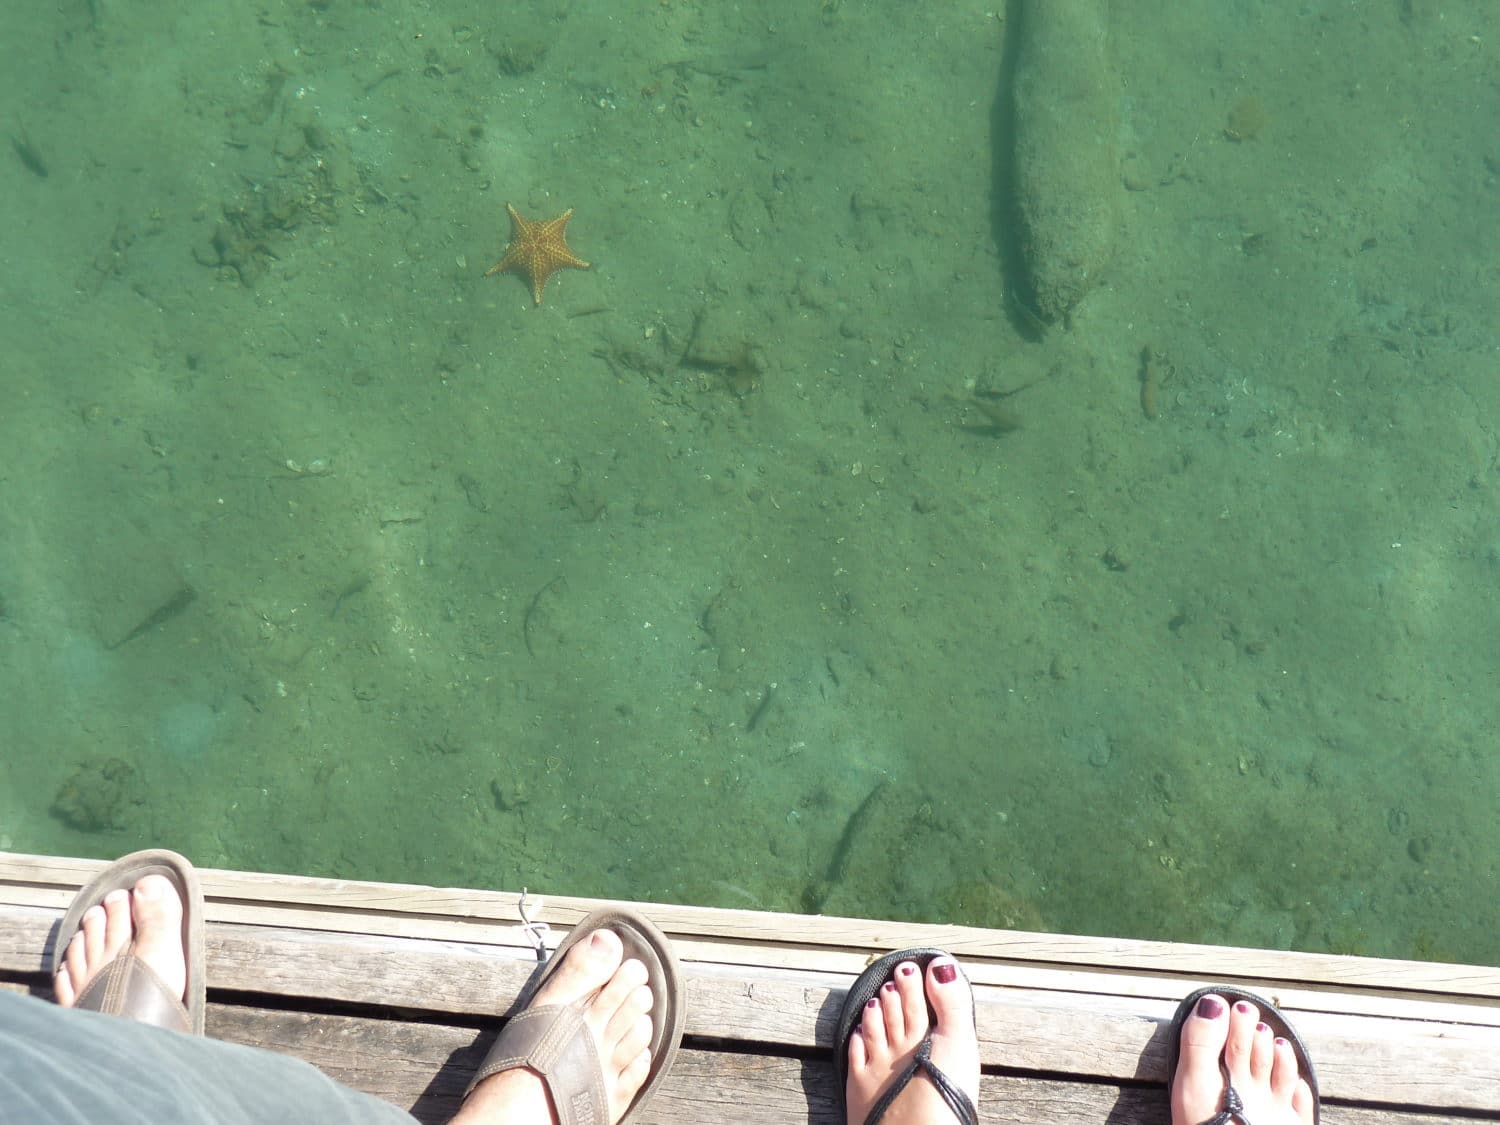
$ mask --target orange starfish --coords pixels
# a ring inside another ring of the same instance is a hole
[[[564,267],[588,269],[591,265],[575,255],[565,242],[565,227],[574,212],[571,207],[556,219],[531,221],[523,218],[510,203],[506,207],[512,223],[511,241],[502,259],[484,273],[485,278],[512,269],[525,273],[531,284],[535,305],[541,305],[543,288],[551,274]]]

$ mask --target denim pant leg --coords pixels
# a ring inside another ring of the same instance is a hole
[[[394,1105],[340,1085],[303,1061],[269,1051],[165,1030],[117,1017],[66,1009],[35,998],[0,990],[0,1124],[115,1125],[254,1125],[302,1121],[343,1125],[412,1125],[414,1118]]]

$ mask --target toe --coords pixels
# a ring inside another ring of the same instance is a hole
[[[883,1008],[878,995],[866,1002],[863,1013],[860,1032],[863,1039],[867,1057],[874,1057],[887,1048],[888,1035]]]
[[[542,987],[535,998],[535,1005],[571,1003],[604,987],[622,963],[623,946],[618,935],[608,929],[598,929],[569,949],[555,972]]]
[[[1295,1050],[1289,1040],[1279,1037],[1274,1039],[1272,1050],[1272,1062],[1270,1072],[1270,1088],[1273,1096],[1278,1102],[1285,1103],[1294,1101],[1294,1094],[1299,1080],[1298,1065]]]
[[[137,883],[130,898],[131,911],[136,928],[138,941],[152,942],[164,939],[174,943],[180,943],[183,905],[173,883],[162,875],[148,875]]]
[[[1251,1058],[1259,1022],[1259,1011],[1253,1003],[1245,1000],[1237,1000],[1232,1006],[1229,1019],[1228,1037],[1223,1052],[1224,1062],[1229,1072],[1231,1081],[1238,1087],[1247,1085],[1251,1072]]]
[[[622,1087],[638,1089],[645,1083],[650,1074],[651,1056],[648,1050],[642,1049],[634,1055],[633,1059],[620,1071],[620,1083]]]
[[[72,992],[75,998],[82,994],[89,978],[89,963],[86,950],[87,942],[81,929],[72,939],[66,952],[65,971],[70,983]]]
[[[129,894],[124,889],[116,889],[106,895],[101,904],[105,915],[102,956],[104,962],[113,959],[129,944],[133,932]]]
[[[868,1064],[868,1056],[862,1027],[858,1027],[849,1037],[848,1058],[848,1070],[851,1075],[861,1072]]]
[[[1224,1086],[1220,1063],[1228,1037],[1230,1023],[1228,1006],[1219,995],[1207,994],[1198,999],[1193,1010],[1182,1022],[1178,1067],[1172,1081],[1171,1097],[1173,1122],[1200,1122],[1212,1117],[1218,1111]]]
[[[1292,1107],[1298,1118],[1300,1125],[1313,1125],[1316,1114],[1316,1102],[1309,1084],[1304,1080],[1298,1080],[1292,1098]]]
[[[611,1095],[611,1120],[617,1120],[623,1116],[633,1102],[636,1094],[644,1085],[650,1076],[651,1064],[651,1056],[648,1050],[642,1049],[620,1070]]]
[[[624,1044],[638,1027],[645,1025],[648,1045],[653,1021],[649,1016],[654,1000],[649,986],[642,984],[635,988],[614,1008],[603,1007],[606,993],[601,993],[600,1000],[596,1002],[605,1014],[605,1020],[601,1038],[605,1044]]]
[[[114,889],[99,903],[104,909],[104,957],[113,957],[130,942],[130,895],[122,889]]]
[[[923,975],[918,965],[913,962],[904,962],[897,967],[893,980],[900,1001],[901,1016],[906,1040],[919,1039],[926,1033],[928,1025],[928,1004],[925,992]]]
[[[1269,1025],[1258,1021],[1253,1034],[1249,1059],[1249,1071],[1252,1082],[1259,1084],[1268,1084],[1275,1056],[1275,1040]]]
[[[887,1039],[895,1049],[901,1049],[907,1038],[907,1028],[901,996],[894,980],[887,980],[881,987],[878,994],[880,1009]]]
[[[162,875],[147,875],[137,883],[130,897],[130,905],[135,927],[135,952],[181,999],[185,994],[187,979],[186,956],[182,928],[184,907],[175,885]]]
[[[599,1015],[601,1029],[617,1014],[639,1000],[640,990],[644,989],[647,997],[646,1006],[639,1011],[649,1011],[651,1006],[650,991],[648,986],[649,972],[643,962],[635,958],[628,958],[619,964],[599,993],[592,1006],[594,1012]],[[637,1012],[630,1012],[632,1018]]]
[[[972,989],[956,962],[946,956],[934,960],[928,967],[925,999],[931,1006],[936,1022],[933,1031],[932,1061],[967,1094],[973,1104],[978,1105],[980,1072],[979,1048],[974,1017],[974,1002]]]
[[[962,978],[957,965],[951,958],[937,958],[929,965],[926,998],[936,1015],[937,1033],[958,1033],[971,1032],[974,1024],[972,991]]]
[[[97,903],[87,909],[82,916],[80,927],[83,937],[83,954],[85,971],[102,963],[103,954],[106,916],[102,906]]]
[[[652,1037],[653,1026],[649,1016],[641,1015],[634,1018],[621,1032],[615,1043],[611,1056],[616,1066],[622,1073],[627,1069],[631,1061],[644,1052],[649,1056],[649,1049]]]
[[[845,1094],[852,1121],[863,1121],[885,1081],[895,1053],[888,1038],[884,1010],[878,993],[864,1004],[860,1025],[849,1037],[848,1054],[849,1065],[846,1078]]]
[[[54,979],[54,993],[56,1001],[61,1007],[72,1007],[76,1002],[77,996],[72,984],[69,967],[65,956],[62,966],[57,972]]]

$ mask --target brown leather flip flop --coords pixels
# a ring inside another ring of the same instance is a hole
[[[593,993],[569,1004],[526,1007],[545,982],[551,978],[570,949],[599,929],[610,929],[621,938],[625,959],[638,958],[646,967],[654,1000],[652,1010],[651,1065],[648,1077],[621,1118],[621,1125],[636,1116],[663,1081],[682,1039],[685,1011],[676,957],[666,936],[635,910],[615,907],[597,910],[582,919],[523,990],[516,1003],[517,1012],[507,1022],[467,1088],[465,1097],[484,1079],[502,1071],[524,1066],[536,1072],[544,1081],[561,1125],[608,1122],[609,1114],[602,1067],[584,1018]]]
[[[110,865],[78,892],[59,926],[50,962],[53,978],[64,965],[68,946],[80,927],[83,914],[115,889],[132,889],[145,875],[160,874],[172,881],[183,903],[182,937],[187,969],[186,1005],[134,951],[133,941],[92,979],[74,1003],[76,1008],[124,1016],[138,1021],[202,1036],[206,1006],[204,928],[204,900],[196,872],[187,859],[172,851],[157,849],[134,852]]]

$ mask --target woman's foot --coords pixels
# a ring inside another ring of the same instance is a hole
[[[1243,1105],[1243,1118],[1259,1125],[1313,1125],[1315,1103],[1309,1084],[1298,1072],[1296,1053],[1288,1040],[1274,1036],[1253,1003],[1242,999],[1230,1006],[1222,997],[1211,994],[1203,996],[1182,1024],[1179,1061],[1171,1089],[1172,1125],[1202,1125],[1223,1109],[1226,1089],[1225,1070]]]
[[[925,982],[918,964],[906,960],[897,965],[892,978],[865,1007],[862,1021],[850,1038],[846,1093],[849,1125],[862,1125],[883,1093],[910,1064],[929,1028],[928,1003],[936,1015],[930,1055],[932,1064],[962,1090],[977,1108],[980,1065],[971,989],[951,957],[936,957],[928,966]],[[881,1125],[952,1125],[957,1119],[925,1071],[920,1069],[883,1116]]]
[[[603,928],[569,950],[551,978],[539,989],[530,1006],[565,1005],[591,995],[585,1020],[602,1068],[610,1122],[618,1122],[650,1075],[653,999],[646,966],[638,959],[624,959],[620,936]],[[529,1069],[519,1068],[496,1073],[476,1086],[452,1121],[453,1125],[489,1122],[547,1125],[557,1121],[541,1077]]]
[[[54,979],[55,997],[62,1007],[72,1007],[96,974],[134,941],[133,953],[147,964],[182,1001],[188,978],[182,932],[183,904],[172,881],[156,873],[143,877],[130,891],[115,889],[83,914],[79,928],[68,945],[64,964]]]

